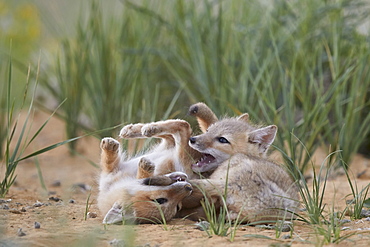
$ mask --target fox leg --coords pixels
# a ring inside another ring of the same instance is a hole
[[[174,147],[176,152],[174,155],[182,167],[184,172],[189,175],[194,173],[191,168],[191,164],[193,163],[201,157],[200,153],[193,149],[188,145],[188,142],[192,132],[190,125],[187,121],[176,119],[178,120],[168,120],[155,122],[147,124],[142,127],[142,135],[149,137],[155,137],[166,138],[168,145],[173,145],[166,148]],[[170,142],[170,138],[172,139],[172,143]]]
[[[218,121],[218,119],[211,109],[205,104],[201,102],[191,105],[188,111],[189,115],[196,117],[197,121],[202,132],[205,133],[210,125]]]
[[[151,177],[154,175],[155,165],[151,162],[143,157],[140,161],[138,165],[137,179],[139,179]]]
[[[101,162],[100,162],[103,172],[110,173],[114,171],[117,168],[120,161],[120,143],[116,140],[112,138],[108,137],[102,139],[100,145],[102,151],[101,154]]]
[[[144,135],[142,130],[143,126],[149,125],[147,124],[138,123],[136,124],[131,124],[124,126],[121,130],[119,135],[121,138],[128,139],[144,138],[153,137]],[[160,135],[156,136],[152,136],[154,137],[161,138],[164,142],[167,148],[173,147],[174,145],[174,141],[172,136],[168,135],[164,135],[158,136]]]
[[[142,135],[141,130],[144,125],[145,124],[139,123],[135,124],[129,124],[123,127],[120,132],[119,136],[122,138],[126,139],[137,138],[147,138],[147,137]]]

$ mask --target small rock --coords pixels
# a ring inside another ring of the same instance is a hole
[[[14,214],[22,214],[22,212],[18,210],[15,209],[12,209],[8,211]]]
[[[25,207],[22,207],[20,211],[22,212],[26,212],[27,211]]]
[[[3,204],[5,205],[0,206],[0,209],[9,210],[9,206],[7,204]]]
[[[113,239],[113,240],[109,242],[110,247],[111,246],[118,247],[124,247],[125,245],[124,241],[119,239]]]
[[[75,203],[75,200],[74,199],[70,199],[69,202],[69,203],[73,203],[71,204]]]
[[[342,224],[351,222],[351,220],[347,219],[343,219],[341,220],[340,221],[341,225]]]
[[[96,218],[97,217],[97,213],[93,212],[88,212],[87,214],[88,218]]]
[[[53,182],[51,186],[54,187],[60,187],[61,186],[61,182],[58,180],[57,180]]]
[[[342,227],[341,230],[350,230],[352,228],[348,227]]]
[[[280,238],[285,239],[291,239],[291,235],[289,234],[285,234],[287,235],[284,235]]]
[[[40,207],[44,205],[45,204],[38,201],[34,204],[32,205],[35,207]]]
[[[17,235],[21,237],[26,235],[27,234],[23,232],[22,229],[23,228],[19,228],[17,231]]]
[[[195,228],[202,231],[207,231],[209,229],[210,225],[210,223],[206,221],[201,221],[195,224],[196,227]]]
[[[57,197],[49,197],[49,200],[57,202],[61,201],[63,200]]]
[[[361,212],[360,216],[363,218],[370,217],[370,210],[368,210],[362,209]]]
[[[34,222],[34,228],[36,229],[40,229],[41,226],[39,222]]]
[[[370,221],[370,217],[368,217],[363,220],[367,221]]]
[[[6,200],[0,199],[0,204],[6,203]]]
[[[267,230],[271,230],[275,229],[275,226],[271,225],[266,225],[262,224],[264,225],[255,225],[255,227]]]
[[[83,183],[76,183],[78,184],[74,184],[73,187],[76,188],[80,188],[82,192],[83,191],[84,192],[89,191],[91,190],[91,186],[88,185]]]

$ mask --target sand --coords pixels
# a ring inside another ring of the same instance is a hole
[[[289,232],[282,232],[278,239],[275,230],[249,226],[241,226],[235,232],[235,237],[232,242],[230,236],[208,236],[206,232],[196,229],[195,222],[184,219],[173,220],[166,225],[117,225],[103,226],[102,217],[96,205],[96,200],[98,192],[97,179],[100,169],[90,164],[89,160],[98,163],[100,151],[99,146],[99,140],[93,137],[87,137],[77,142],[78,151],[82,154],[72,156],[65,145],[39,156],[38,160],[46,189],[42,186],[35,159],[31,159],[21,162],[17,168],[17,176],[16,183],[10,190],[7,196],[0,201],[0,246],[153,246],[245,246],[301,246],[320,245],[324,237],[315,234],[313,227],[301,222],[294,222],[294,230],[291,238],[283,239],[289,237]],[[347,230],[342,230],[341,235],[354,233],[349,239],[340,242],[339,246],[370,246],[370,220],[365,218],[361,220],[353,220],[343,225]],[[344,210],[346,197],[351,191],[345,175],[340,175],[329,180],[325,195],[325,203],[330,207],[334,202],[335,210]],[[63,123],[54,117],[27,151],[28,153],[60,141],[65,140]],[[351,170],[355,176],[363,174],[355,180],[359,189],[365,186],[370,182],[370,160],[360,155],[356,155],[351,165]],[[40,112],[36,112],[32,129],[37,129],[49,115]],[[324,151],[318,151],[315,156],[315,163],[320,164],[325,155]],[[85,218],[85,211],[90,212],[91,217]],[[40,228],[35,228],[35,222],[39,223]]]

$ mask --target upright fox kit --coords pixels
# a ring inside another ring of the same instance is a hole
[[[261,128],[253,125],[249,122],[249,116],[247,113],[243,114],[237,118],[226,118],[222,120],[218,120],[211,110],[204,103],[198,103],[190,107],[189,113],[197,118],[199,125],[203,132],[202,135],[191,137],[189,140],[189,146],[198,151],[202,154],[202,158],[196,163],[191,166],[194,172],[203,172],[215,170],[218,166],[235,154],[244,154],[257,157],[265,158],[268,149],[274,140],[277,130],[277,126],[273,125]]]
[[[195,179],[190,181],[194,189],[193,193],[183,201],[184,210],[180,214],[184,215],[194,212],[198,213],[198,217],[205,217],[199,202],[206,195],[217,207],[222,205],[221,198],[226,190],[226,205],[230,213],[231,220],[237,219],[250,222],[261,220],[275,220],[283,216],[290,217],[298,205],[298,191],[292,179],[282,167],[266,159],[266,152],[276,136],[277,127],[273,125],[265,127],[258,127],[249,123],[248,115],[244,114],[237,118],[227,118],[218,121],[214,118],[206,118],[211,121],[200,120],[208,110],[204,110],[205,104],[197,104],[189,109],[198,118],[198,122],[205,133],[190,138],[188,145],[204,155],[201,159],[191,167],[196,172],[214,171],[208,179]],[[197,111],[191,110],[197,107]]]

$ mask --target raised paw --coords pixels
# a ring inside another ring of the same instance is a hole
[[[155,165],[150,161],[145,158],[141,158],[140,162],[139,163],[139,168],[149,173],[153,173],[155,169]]]
[[[113,152],[118,152],[120,144],[118,141],[112,138],[108,137],[102,139],[100,145],[101,149],[106,151]]]
[[[181,172],[173,172],[169,174],[164,175],[170,178],[175,181],[187,181],[188,177],[185,173]]]
[[[144,124],[140,124],[141,123],[137,124],[129,124],[123,127],[120,132],[119,136],[122,138],[128,139],[131,138],[141,138],[143,137],[141,131],[142,128]]]
[[[154,123],[151,123],[144,125],[141,130],[141,133],[143,136],[150,137],[154,136],[162,132],[160,126]]]

